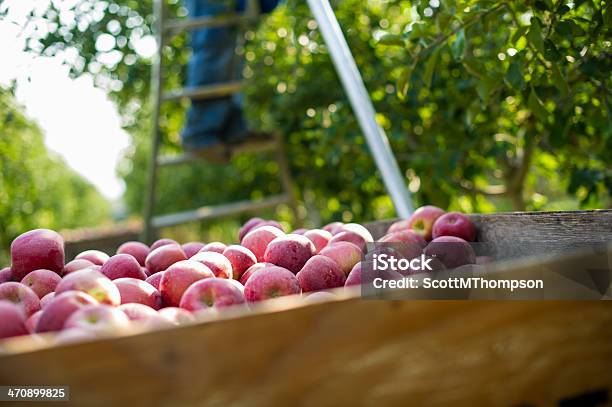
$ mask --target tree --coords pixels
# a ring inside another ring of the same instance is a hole
[[[97,191],[94,187],[72,170],[59,158],[46,151],[40,129],[24,115],[20,106],[16,104],[10,91],[0,88],[0,252],[0,264],[6,263],[7,249],[14,238],[25,231],[36,228],[47,228],[56,229],[95,225],[110,219],[110,205]]]
[[[554,209],[609,206],[612,184],[608,163],[612,145],[610,29],[610,1],[552,1],[506,2],[484,1],[375,1],[347,0],[333,4],[401,167],[417,201],[468,211],[486,211],[516,209]],[[328,51],[304,2],[289,0],[254,31],[247,31],[245,46],[248,114],[266,129],[279,128],[286,134],[292,166],[307,208],[325,220],[367,220],[393,215],[390,203],[329,58]],[[80,0],[67,7],[75,19],[67,23],[54,3],[34,20],[48,22],[48,33],[32,40],[30,48],[50,55],[73,47],[80,56],[72,66],[74,76],[89,71],[114,97],[134,138],[134,148],[120,170],[127,182],[127,199],[132,211],[140,211],[148,146],[147,125],[150,121],[147,106],[150,60],[138,54],[138,39],[151,34],[151,3],[122,0],[103,2]],[[245,195],[245,182],[260,195],[278,188],[272,177],[275,168],[268,168],[252,157],[242,157],[233,170],[210,167],[177,170],[166,177],[161,206],[166,210],[185,208],[185,203],[209,203]],[[182,48],[187,40],[185,35],[175,37],[164,49],[167,88],[180,86],[188,51]],[[162,122],[168,151],[176,148],[186,105],[165,105]],[[186,12],[174,0],[168,6],[170,14],[182,15]]]

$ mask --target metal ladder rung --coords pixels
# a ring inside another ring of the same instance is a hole
[[[256,201],[242,201],[221,205],[223,206],[205,206],[193,210],[158,216],[152,218],[152,227],[157,228],[168,227],[190,222],[199,221],[225,216],[227,216],[274,207],[280,204],[289,203],[293,200],[289,194],[280,194]]]
[[[169,34],[176,34],[185,31],[190,31],[205,28],[210,28],[227,26],[232,25],[238,25],[258,20],[258,15],[240,14],[227,14],[227,15],[211,17],[202,17],[190,19],[174,19],[170,20],[164,25],[163,30]]]
[[[169,101],[188,98],[193,100],[216,98],[218,97],[229,96],[240,91],[242,87],[242,82],[238,81],[237,82],[233,82],[210,85],[194,88],[185,88],[165,93],[162,97],[162,101]]]
[[[269,151],[278,148],[278,143],[274,138],[269,140],[259,141],[246,141],[231,148],[231,151],[234,155],[246,153],[257,153]],[[162,156],[157,158],[157,165],[161,167],[164,166],[168,166],[186,164],[192,162],[206,160],[194,152],[184,152],[186,153]]]

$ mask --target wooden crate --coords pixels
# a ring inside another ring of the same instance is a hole
[[[299,298],[284,298],[267,302],[247,314],[236,312],[218,321],[112,339],[48,348],[31,339],[10,340],[0,344],[6,354],[0,357],[0,385],[70,385],[72,406],[164,405],[171,406],[286,406],[391,405],[444,406],[448,405],[551,406],[609,405],[612,391],[612,305],[606,301],[376,301],[360,299],[358,292],[340,290],[338,301],[305,306]],[[540,256],[492,265],[491,272],[518,274],[589,260],[591,251],[567,253],[581,247],[612,242],[612,211],[593,211],[528,214],[475,215],[480,241],[492,243],[507,260],[521,254]],[[388,221],[369,225],[377,238],[387,229]],[[600,252],[612,259],[612,250],[609,245]],[[556,257],[540,257],[543,250],[549,255],[556,252]]]

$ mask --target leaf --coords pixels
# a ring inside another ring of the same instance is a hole
[[[457,32],[455,41],[451,45],[451,52],[454,58],[459,61],[462,60],[465,52],[466,46],[465,33],[463,28]]]
[[[521,37],[526,33],[529,28],[529,26],[520,26],[513,35],[511,41],[512,43],[516,43],[519,39]]]
[[[479,79],[483,79],[486,75],[486,69],[482,63],[475,59],[464,59],[462,63],[467,72],[473,76]]]
[[[405,43],[402,37],[398,35],[387,33],[383,33],[385,34],[380,35],[377,40],[377,43],[382,45],[397,46],[401,46],[405,45]]]
[[[524,81],[523,72],[520,65],[517,61],[513,61],[509,66],[505,76],[505,80],[513,89],[520,90],[524,87]]]
[[[497,77],[489,77],[484,80],[479,81],[476,87],[476,90],[481,100],[485,105],[488,104],[491,95],[495,89],[499,85],[499,81]]]
[[[552,61],[556,61],[558,62],[563,60],[563,58],[561,54],[558,50],[553,41],[549,39],[548,38],[545,42],[545,51],[544,55],[546,59]]]
[[[412,67],[408,67],[403,69],[399,76],[397,80],[396,87],[398,95],[401,100],[404,100],[406,96],[409,89],[411,76],[412,76]]]
[[[526,36],[529,41],[536,49],[538,51],[542,54],[544,54],[544,41],[542,35],[540,21],[535,17],[531,17],[531,25],[529,30]]]
[[[427,87],[431,87],[432,80],[434,71],[437,64],[439,53],[440,48],[437,48],[429,57],[426,63],[423,74],[423,81]]]
[[[532,86],[528,99],[528,106],[534,115],[540,120],[545,121],[548,115],[547,111],[544,107],[542,102],[537,95],[533,87]]]
[[[551,73],[551,79],[553,83],[561,93],[561,95],[565,97],[569,92],[569,88],[566,80],[557,64],[552,64]]]

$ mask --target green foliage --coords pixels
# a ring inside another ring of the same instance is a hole
[[[6,263],[6,252],[2,251],[8,248],[14,238],[25,231],[36,228],[50,228],[55,229],[94,225],[110,219],[110,205],[91,185],[72,170],[60,159],[47,152],[39,128],[24,115],[20,107],[16,105],[12,94],[7,90],[0,88],[0,250],[0,264]]]
[[[610,1],[538,1],[534,2],[345,0],[332,2],[400,165],[418,201],[468,211],[485,211],[515,209],[565,209],[609,206],[612,177],[608,163],[612,149],[611,46]],[[363,220],[393,215],[391,205],[335,72],[325,45],[304,1],[291,0],[263,21],[257,30],[246,32],[247,45],[239,49],[246,56],[247,112],[252,121],[267,130],[279,129],[285,134],[292,167],[313,223],[334,219]],[[117,0],[98,2],[79,0],[73,8],[75,23],[63,24],[58,10],[51,8],[35,19],[44,18],[57,26],[31,45],[46,54],[74,46],[81,58],[72,65],[75,76],[88,71],[115,97],[135,144],[120,170],[128,184],[127,201],[134,212],[141,210],[148,149],[150,61],[135,52],[136,39],[151,33],[151,1]],[[251,156],[235,158],[235,168],[205,167],[174,169],[162,175],[161,208],[166,211],[250,196],[266,194],[279,188],[274,176],[276,169]],[[166,88],[179,88],[188,53],[185,34],[172,39],[164,48]],[[186,105],[165,105],[162,120],[167,151],[176,150]],[[96,39],[107,34],[116,40],[114,49],[96,49]],[[184,15],[186,11],[173,1],[167,14]],[[108,54],[116,55],[114,63],[108,63]]]

